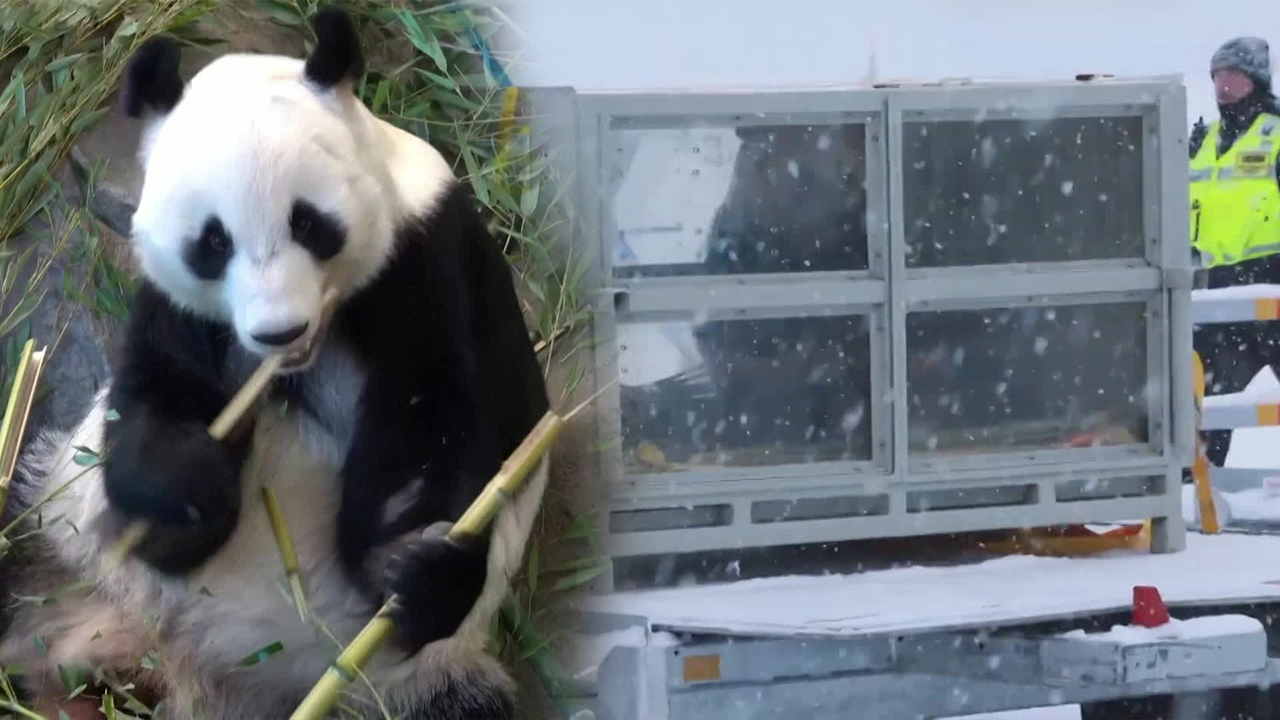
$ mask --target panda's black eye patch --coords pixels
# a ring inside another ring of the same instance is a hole
[[[345,228],[336,219],[320,210],[305,200],[299,200],[294,203],[289,220],[290,227],[294,241],[306,249],[319,261],[329,260],[340,252],[345,242]]]
[[[184,259],[195,275],[204,280],[215,280],[221,277],[233,253],[233,245],[230,235],[217,217],[210,217],[205,223],[198,239],[186,246]]]

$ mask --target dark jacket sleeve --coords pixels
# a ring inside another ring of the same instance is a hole
[[[1189,158],[1195,156],[1199,149],[1207,133],[1208,128],[1202,115],[1193,126],[1191,130],[1189,141]]]

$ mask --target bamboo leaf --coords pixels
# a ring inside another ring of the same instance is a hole
[[[553,591],[562,591],[578,587],[587,583],[607,570],[609,566],[604,562],[599,562],[596,566],[585,568],[576,572],[557,581],[553,586]]]
[[[248,655],[236,663],[236,667],[250,667],[259,664],[274,655],[283,651],[284,647],[282,642],[276,641]]]
[[[438,39],[432,34],[426,33],[409,9],[399,8],[396,12],[397,17],[405,27],[408,38],[413,45],[433,60],[441,72],[447,72],[448,66]]]
[[[287,3],[276,0],[255,0],[255,5],[262,11],[274,19],[284,24],[296,26],[305,24],[305,20],[295,7]]]
[[[47,64],[45,68],[46,72],[54,73],[70,67],[84,56],[83,52],[62,57]]]
[[[428,79],[433,83],[451,91],[457,91],[458,87],[457,83],[451,77],[419,68],[414,68],[415,72]]]
[[[540,189],[540,184],[535,182],[527,186],[522,194],[520,205],[520,211],[527,216],[532,215],[537,209],[538,198]]]

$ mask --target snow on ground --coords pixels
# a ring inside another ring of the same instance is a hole
[[[1280,468],[1280,428],[1273,427],[1243,428],[1233,431],[1231,445],[1225,465],[1229,467],[1261,469]],[[1280,472],[1267,486],[1231,493],[1217,493],[1216,497],[1226,502],[1231,520],[1254,521],[1274,521],[1280,524]],[[1261,371],[1245,389],[1236,395],[1234,399],[1258,403],[1280,403],[1280,383],[1269,368]],[[1195,504],[1193,486],[1185,485],[1183,493],[1184,518],[1195,517]],[[1255,285],[1242,288],[1228,288],[1218,292],[1251,290]],[[1213,401],[1207,398],[1206,404]]]
[[[1219,299],[1267,299],[1280,297],[1280,285],[1258,283],[1248,285],[1209,289],[1198,289],[1192,291],[1192,300]]]
[[[1026,622],[1077,612],[1107,611],[1131,606],[1133,585],[1155,585],[1168,603],[1280,596],[1280,564],[1265,560],[1274,555],[1275,538],[1244,535],[1205,536],[1190,532],[1185,552],[1156,555],[1141,551],[1119,551],[1090,558],[1062,558],[1010,556],[962,566],[902,568],[851,575],[765,578],[694,588],[635,591],[581,599],[582,608],[642,614],[663,625],[717,628],[767,634],[797,632],[839,636],[866,633],[968,627],[993,623]]]
[[[1280,428],[1265,427],[1263,428],[1243,428],[1233,431],[1230,450],[1225,465],[1235,467],[1266,468],[1280,468]],[[1269,368],[1261,371],[1238,397],[1261,401],[1280,397],[1280,383]]]
[[[1229,635],[1247,635],[1261,631],[1263,627],[1261,622],[1255,618],[1240,614],[1225,614],[1181,620],[1173,617],[1169,622],[1153,628],[1136,625],[1117,625],[1104,632],[1089,632],[1079,629],[1060,634],[1059,637],[1100,642],[1131,644],[1141,644],[1169,640],[1182,640]]]
[[[1081,716],[1079,706],[1073,704],[988,713],[960,716],[952,716],[941,720],[1080,720]]]

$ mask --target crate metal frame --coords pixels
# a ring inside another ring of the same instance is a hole
[[[611,512],[692,506],[704,502],[733,508],[729,524],[614,533],[606,516],[599,523],[612,557],[1001,528],[1009,526],[1153,518],[1153,552],[1181,550],[1185,531],[1179,503],[1181,471],[1194,454],[1194,410],[1191,395],[1169,390],[1191,384],[1189,292],[1191,273],[1187,233],[1185,95],[1179,77],[1087,83],[999,83],[968,86],[713,93],[597,93],[577,95],[577,161],[584,237],[600,256],[587,275],[600,293],[593,322],[598,387],[617,376],[616,329],[627,322],[692,316],[698,311],[738,316],[870,313],[873,448],[871,461],[700,469],[648,475],[624,475],[621,446],[620,389],[612,387],[599,399],[598,430],[603,451],[601,480],[609,486]],[[859,122],[865,122],[868,270],[637,278],[614,278],[611,210],[613,129]],[[1149,442],[1141,445],[979,455],[936,462],[907,457],[906,314],[912,311],[1127,301],[1146,302]],[[1141,116],[1143,124],[1143,247],[1140,258],[907,269],[905,262],[901,155],[903,120],[1069,117]],[[753,524],[751,503],[828,496],[842,492],[887,495],[887,514]],[[914,492],[1033,486],[1036,496],[1013,512],[1008,504],[908,513],[907,497]],[[1099,480],[1131,476],[1163,478],[1150,495],[1060,502],[1052,488],[1065,478]]]
[[[595,322],[597,376],[604,379],[618,376],[619,368],[610,344],[621,324],[735,311],[733,319],[752,317],[798,317],[846,314],[870,315],[872,398],[887,394],[888,366],[883,360],[887,326],[886,316],[888,239],[882,224],[872,221],[888,213],[882,185],[872,179],[883,176],[883,107],[877,98],[852,92],[797,91],[735,98],[721,95],[605,94],[580,96],[580,125],[594,137],[581,139],[580,169],[587,181],[580,186],[583,204],[594,213],[586,232],[602,244],[594,271],[604,291]],[[612,237],[617,233],[607,206],[612,188],[610,159],[615,147],[609,135],[614,125],[622,130],[790,125],[802,124],[863,124],[866,167],[868,269],[860,270],[626,278],[614,278]],[[843,461],[726,469],[707,467],[680,473],[625,476],[616,439],[621,438],[620,391],[614,388],[602,395],[597,429],[608,448],[603,478],[617,499],[651,497],[655,488],[712,480],[731,493],[739,483],[759,478],[832,478],[842,481],[852,477],[889,475],[890,427],[886,415],[872,411],[872,458],[868,461]],[[743,98],[754,104],[743,110]]]

